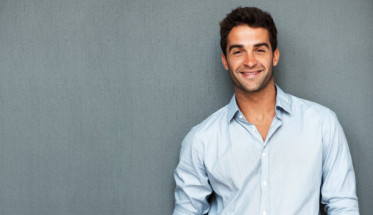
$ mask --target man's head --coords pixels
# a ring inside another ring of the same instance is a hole
[[[277,30],[273,20],[270,14],[259,9],[254,7],[238,7],[226,16],[220,23],[220,37],[221,35],[220,45],[223,53],[226,57],[228,39],[228,35],[233,28],[240,25],[246,25],[253,28],[261,27],[267,30],[269,34],[269,38],[272,50],[275,51],[277,47]]]
[[[222,57],[222,62],[224,66],[229,72],[233,82],[236,95],[243,93],[251,93],[261,91],[265,89],[269,89],[274,86],[273,67],[277,65],[279,58],[279,51],[277,48],[277,38],[276,40],[277,31],[273,21],[270,15],[256,8],[237,8],[230,13],[221,23],[221,44],[223,52]]]

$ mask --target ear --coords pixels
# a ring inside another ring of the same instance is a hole
[[[278,63],[280,57],[280,53],[278,48],[277,47],[273,54],[273,66],[276,66]]]
[[[223,52],[222,54],[222,63],[225,69],[228,70],[228,66],[226,57],[225,56]]]

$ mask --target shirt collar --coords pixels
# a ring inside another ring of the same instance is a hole
[[[281,90],[281,88],[276,85],[275,84],[276,88],[276,109],[279,108],[280,108],[285,111],[289,114],[291,114],[292,108],[291,110],[292,102],[290,95],[289,95]]]
[[[230,122],[233,118],[238,111],[239,113],[239,107],[238,109],[237,103],[235,98],[235,94],[234,94],[229,104],[228,105],[228,112],[227,119],[229,124]]]
[[[287,94],[281,90],[281,88],[276,85],[276,111],[279,107],[280,108],[289,114],[291,114],[291,105],[292,103],[290,95]],[[230,102],[228,105],[228,113],[227,117],[228,123],[231,121],[236,114],[236,113],[240,111],[237,104],[235,96],[235,94],[234,94],[230,101]]]

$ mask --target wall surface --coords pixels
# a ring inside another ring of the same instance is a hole
[[[190,128],[227,103],[233,92],[230,78],[220,63],[219,30],[218,22],[232,9],[240,5],[258,7],[271,12],[279,31],[280,64],[275,70],[277,82],[283,90],[294,95],[323,104],[336,112],[348,139],[356,174],[361,214],[370,214],[373,209],[373,172],[373,133],[372,128],[373,82],[373,4],[372,0],[294,1],[227,1],[219,0],[193,1],[67,0],[0,0],[0,215],[28,214],[79,215],[117,214],[140,215],[147,214],[158,215],[171,214],[174,206],[174,186],[173,171],[177,164],[181,141]]]

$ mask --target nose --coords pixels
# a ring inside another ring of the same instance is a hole
[[[247,53],[245,57],[245,59],[244,64],[248,66],[249,67],[254,67],[256,64],[256,60],[254,54],[250,53]]]

